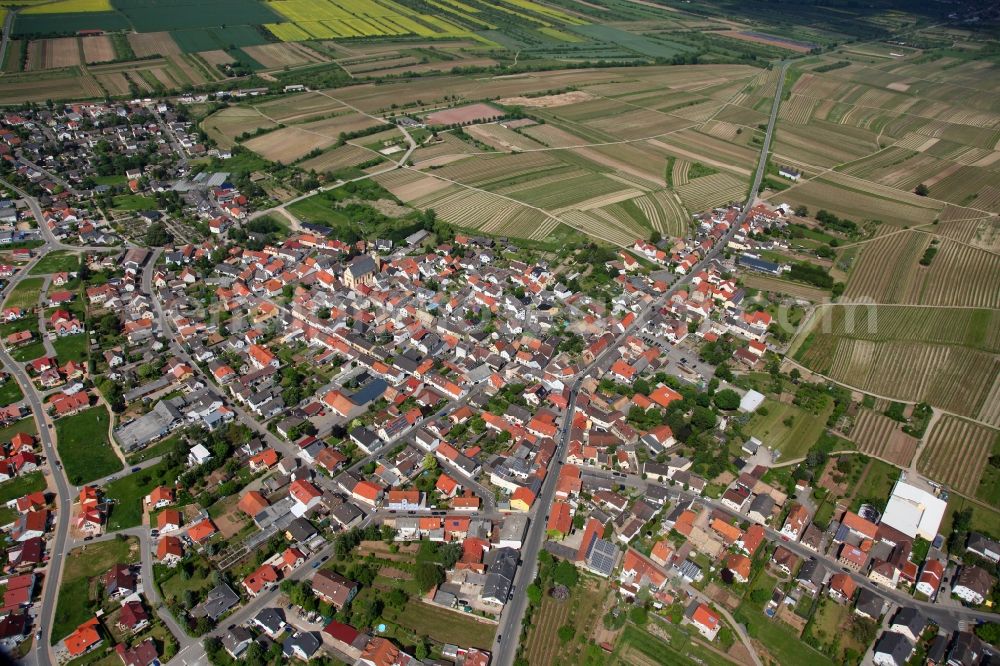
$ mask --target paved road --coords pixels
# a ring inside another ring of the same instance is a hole
[[[30,161],[24,157],[20,150],[15,153],[16,158],[22,163],[44,174],[46,177],[62,187],[76,197],[80,196],[80,192],[65,180],[49,171],[44,167]]]
[[[188,163],[187,155],[180,143],[173,129],[169,127],[156,108],[156,102],[147,106],[156,119],[160,127],[166,136],[172,148],[175,152],[178,166],[182,167],[186,167]]]
[[[535,579],[538,557],[545,535],[545,519],[554,496],[557,477],[569,442],[571,421],[574,413],[580,385],[585,378],[599,370],[606,370],[605,366],[613,357],[620,343],[643,325],[647,318],[721,253],[740,227],[755,200],[764,172],[782,93],[785,72],[788,66],[787,62],[782,64],[766,132],[749,197],[740,215],[724,237],[708,252],[704,258],[657,300],[646,306],[631,325],[603,353],[584,369],[572,386],[563,421],[558,448],[543,483],[521,551],[522,563],[517,572],[513,586],[513,598],[504,607],[492,649],[496,666],[512,666],[520,638],[520,627],[527,605],[526,588]]]
[[[51,619],[54,611],[63,558],[68,551],[67,540],[73,491],[61,468],[54,465],[58,459],[54,431],[42,403],[42,398],[21,363],[14,361],[4,348],[0,345],[0,360],[19,385],[24,396],[24,400],[32,411],[39,437],[50,471],[48,478],[55,487],[58,508],[55,514],[54,536],[46,545],[50,559],[45,574],[41,610],[33,630],[40,631],[46,650],[33,649],[24,662],[28,664],[36,663],[45,666],[55,662],[54,655],[49,648],[48,636],[51,629]],[[37,257],[24,267],[5,287],[2,293],[4,299],[28,273],[45,253],[41,251]]]
[[[18,9],[14,8],[14,9],[9,10],[3,25],[2,31],[3,29],[2,41],[0,41],[0,63],[5,62],[6,53],[9,46],[11,32],[14,20]]]
[[[24,395],[24,400],[32,410],[42,447],[49,469],[50,484],[55,486],[58,507],[52,537],[46,545],[50,559],[45,572],[41,608],[33,629],[41,634],[45,650],[33,649],[23,663],[47,666],[55,662],[55,656],[49,645],[49,638],[56,602],[56,596],[61,578],[63,559],[72,546],[67,543],[71,509],[75,487],[68,482],[58,457],[55,434],[50,421],[43,407],[43,395],[38,391],[25,370],[23,364],[16,362],[0,345],[0,359],[6,369],[17,381]],[[57,249],[66,249],[79,251],[117,251],[121,248],[71,246],[59,241],[45,224],[41,209],[36,199],[23,190],[0,178],[0,184],[15,192],[25,201],[35,218],[44,242],[42,246],[34,249],[35,257],[12,278],[0,294],[3,299],[28,275],[31,269],[48,253]]]

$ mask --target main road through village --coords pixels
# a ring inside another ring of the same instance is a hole
[[[782,96],[785,75],[789,62],[781,62],[766,132],[762,145],[757,167],[748,198],[740,215],[724,237],[711,249],[701,261],[659,298],[646,306],[619,338],[590,364],[580,372],[572,386],[559,437],[558,447],[551,468],[547,471],[521,551],[521,564],[515,576],[512,599],[504,607],[493,645],[494,664],[498,666],[512,666],[522,636],[521,628],[527,604],[526,589],[535,578],[539,551],[542,546],[545,528],[545,518],[553,501],[557,478],[569,443],[570,428],[581,383],[587,377],[605,369],[612,357],[613,350],[618,348],[625,338],[642,326],[649,315],[656,312],[676,291],[687,284],[702,268],[715,259],[739,228],[753,205],[765,170],[772,136]]]

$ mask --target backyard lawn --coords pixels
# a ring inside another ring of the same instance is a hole
[[[77,362],[84,363],[87,359],[89,348],[88,336],[85,332],[81,334],[71,335],[60,337],[53,341],[53,346],[56,352],[58,361],[63,364],[71,360]]]
[[[69,634],[80,624],[93,616],[97,608],[97,599],[92,597],[90,579],[105,573],[116,563],[134,563],[139,561],[139,550],[138,539],[133,537],[125,539],[114,539],[84,546],[73,550],[64,560],[62,578],[60,586],[56,611],[53,623],[52,638],[54,644]]]
[[[35,419],[29,416],[0,429],[0,442],[4,443],[9,442],[14,435],[21,432],[29,434],[33,436],[37,436],[37,431]]]
[[[172,569],[157,565],[154,571],[154,575],[157,579],[164,600],[168,602],[172,599],[183,602],[186,591],[190,590],[199,598],[210,589],[215,586],[211,574],[212,568],[198,554],[193,561],[193,570],[191,575],[185,578],[180,568]]]
[[[862,473],[862,478],[854,496],[852,507],[855,511],[863,502],[870,502],[881,510],[885,507],[892,489],[900,474],[899,469],[888,463],[875,459],[871,459],[866,471]]]
[[[464,644],[470,647],[490,648],[496,629],[496,624],[476,621],[473,617],[460,612],[448,610],[425,604],[412,598],[401,612],[392,608],[386,608],[382,615],[387,621],[397,623],[418,635],[425,635],[436,641],[443,643],[454,642],[455,636],[461,636]]]
[[[113,206],[115,209],[132,211],[157,210],[157,202],[155,198],[139,195],[119,195],[114,197]]]
[[[46,351],[43,341],[36,336],[34,341],[25,345],[9,350],[10,355],[15,361],[24,362],[28,362],[46,355]]]
[[[833,662],[823,654],[801,641],[794,631],[780,620],[768,618],[760,608],[756,608],[754,604],[744,601],[736,612],[736,620],[744,622],[749,636],[762,644],[775,662],[782,664],[808,663],[815,666],[833,666]]]
[[[23,394],[16,380],[9,377],[0,387],[0,405],[8,405],[19,401],[23,398]]]
[[[0,505],[4,504],[9,501],[19,498],[29,493],[43,490],[47,487],[42,471],[35,471],[14,478],[6,482],[0,483]]]
[[[42,258],[29,271],[29,275],[42,275],[61,272],[74,272],[78,270],[80,266],[80,259],[79,254],[66,250],[57,250],[49,253]]]
[[[146,447],[134,453],[126,454],[126,458],[129,464],[132,465],[155,457],[164,455],[172,451],[183,437],[179,434],[174,434],[159,442]]]
[[[105,407],[97,406],[72,416],[61,418],[56,422],[57,444],[59,454],[70,482],[76,485],[81,485],[109,475],[121,470],[124,465],[112,449],[108,441],[109,414]]]
[[[159,485],[172,485],[175,481],[179,470],[169,468],[165,462],[161,461],[157,464],[109,483],[105,488],[106,497],[112,502],[108,520],[108,529],[114,531],[128,528],[140,525],[142,521],[143,501],[152,489]]]
[[[792,404],[783,404],[771,399],[766,399],[761,409],[751,420],[747,428],[748,433],[760,439],[765,445],[780,451],[784,460],[796,459],[804,456],[817,440],[824,430],[826,421],[834,406],[832,400],[828,399],[825,409],[816,416]],[[765,409],[767,414],[760,414]]]
[[[44,279],[40,277],[28,278],[20,281],[10,293],[8,297],[4,303],[4,307],[20,307],[26,309],[30,309],[38,305],[39,295],[44,284]]]

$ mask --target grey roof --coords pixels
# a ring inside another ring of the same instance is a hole
[[[912,653],[914,646],[906,637],[901,634],[893,632],[884,632],[875,645],[875,654],[882,654],[890,656],[895,664],[902,666],[908,659]]]
[[[881,616],[885,603],[881,596],[874,592],[866,588],[861,588],[855,606],[856,610],[873,618],[878,618]]]
[[[501,602],[505,602],[510,590],[516,571],[519,554],[517,550],[510,548],[500,548],[490,551],[489,557],[493,561],[488,566],[488,572],[482,595],[486,599],[495,599]]]
[[[263,608],[254,618],[254,622],[261,626],[271,633],[275,633],[281,630],[285,623],[285,619],[283,611],[277,608]]]
[[[893,617],[891,626],[897,626],[905,627],[915,636],[919,636],[923,631],[927,624],[926,619],[915,609],[911,607],[903,607]]]
[[[285,657],[291,658],[295,653],[294,651],[297,647],[307,658],[312,656],[319,648],[321,644],[320,638],[316,632],[300,632],[292,635],[285,639],[282,645],[282,651]]]
[[[291,521],[287,527],[287,531],[296,541],[301,542],[308,540],[317,533],[315,528],[310,521],[303,517],[299,517]]]
[[[202,617],[206,616],[214,620],[216,620],[227,611],[235,606],[239,601],[239,596],[226,584],[222,583],[211,590],[204,601],[193,609],[191,613],[193,617]]]
[[[348,270],[353,277],[357,278],[369,274],[377,273],[377,266],[371,256],[366,254],[355,257],[348,266]]]
[[[150,412],[119,428],[115,432],[115,436],[126,449],[131,449],[145,446],[154,440],[166,434],[174,424],[182,419],[180,412],[171,403],[161,400]]]
[[[253,635],[248,630],[241,626],[236,626],[221,638],[223,646],[229,653],[238,657],[248,646],[253,639]]]

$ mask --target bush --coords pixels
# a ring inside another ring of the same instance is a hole
[[[646,624],[648,620],[648,612],[643,606],[637,606],[629,611],[629,619],[634,623],[640,626],[642,626]]]
[[[738,408],[740,404],[740,395],[731,389],[723,389],[714,396],[715,405],[720,409],[730,411]]]

